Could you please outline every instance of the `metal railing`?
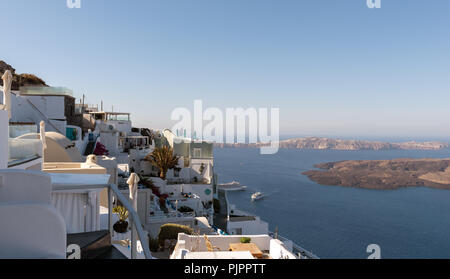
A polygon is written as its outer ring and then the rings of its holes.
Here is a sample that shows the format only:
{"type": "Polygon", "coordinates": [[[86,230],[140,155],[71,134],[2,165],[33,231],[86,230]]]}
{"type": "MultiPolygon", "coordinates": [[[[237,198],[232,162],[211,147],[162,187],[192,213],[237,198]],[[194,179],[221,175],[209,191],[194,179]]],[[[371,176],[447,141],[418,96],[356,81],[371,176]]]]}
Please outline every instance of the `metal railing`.
{"type": "Polygon", "coordinates": [[[8,166],[11,167],[25,163],[36,159],[42,157],[42,145],[40,139],[22,138],[8,138],[8,166]]]}
{"type": "MultiPolygon", "coordinates": [[[[108,227],[112,237],[114,232],[113,229],[112,211],[113,203],[113,193],[125,208],[128,210],[130,223],[132,224],[132,232],[134,228],[135,229],[140,240],[144,255],[146,259],[152,259],[151,253],[149,249],[148,236],[144,233],[143,228],[138,215],[127,198],[122,194],[116,185],[112,184],[99,184],[95,185],[80,185],[60,186],[55,186],[53,190],[78,190],[99,189],[108,188],[108,227]]],[[[137,255],[137,240],[135,235],[131,232],[131,259],[136,259],[137,255]]]]}
{"type": "Polygon", "coordinates": [[[300,259],[320,259],[320,258],[311,252],[298,245],[291,240],[272,232],[269,232],[269,235],[284,242],[290,241],[291,243],[292,241],[293,247],[292,252],[298,256],[299,256],[300,259]]]}
{"type": "Polygon", "coordinates": [[[153,221],[153,222],[171,218],[195,218],[195,212],[187,212],[183,213],[179,212],[168,212],[170,213],[166,213],[157,215],[151,215],[149,218],[149,222],[153,221]]]}

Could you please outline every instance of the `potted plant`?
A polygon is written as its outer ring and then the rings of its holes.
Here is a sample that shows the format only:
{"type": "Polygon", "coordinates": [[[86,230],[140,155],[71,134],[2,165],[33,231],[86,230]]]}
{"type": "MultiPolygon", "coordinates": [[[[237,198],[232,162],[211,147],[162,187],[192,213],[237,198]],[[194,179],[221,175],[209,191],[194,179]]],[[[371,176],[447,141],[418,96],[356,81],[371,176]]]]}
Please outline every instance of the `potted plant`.
{"type": "Polygon", "coordinates": [[[118,233],[124,233],[127,231],[128,227],[128,222],[126,221],[128,218],[128,211],[122,206],[118,206],[114,208],[113,209],[113,213],[117,215],[119,219],[113,226],[114,231],[118,233]]]}
{"type": "Polygon", "coordinates": [[[240,239],[240,243],[247,244],[247,243],[251,243],[251,238],[247,237],[243,237],[240,239]]]}

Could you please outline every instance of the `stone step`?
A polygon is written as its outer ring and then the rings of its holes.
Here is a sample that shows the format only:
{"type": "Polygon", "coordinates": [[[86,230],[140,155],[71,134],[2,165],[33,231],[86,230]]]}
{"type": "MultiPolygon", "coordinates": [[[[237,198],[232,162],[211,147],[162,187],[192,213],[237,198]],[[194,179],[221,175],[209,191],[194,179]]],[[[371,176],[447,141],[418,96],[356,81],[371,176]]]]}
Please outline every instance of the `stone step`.
{"type": "Polygon", "coordinates": [[[113,246],[111,246],[108,250],[103,253],[95,258],[96,259],[129,259],[116,248],[113,246]]]}
{"type": "Polygon", "coordinates": [[[71,234],[67,235],[67,246],[74,244],[78,245],[81,249],[81,259],[94,259],[103,254],[111,250],[112,246],[111,241],[111,237],[109,231],[105,230],[103,231],[99,231],[83,233],[71,234]]]}

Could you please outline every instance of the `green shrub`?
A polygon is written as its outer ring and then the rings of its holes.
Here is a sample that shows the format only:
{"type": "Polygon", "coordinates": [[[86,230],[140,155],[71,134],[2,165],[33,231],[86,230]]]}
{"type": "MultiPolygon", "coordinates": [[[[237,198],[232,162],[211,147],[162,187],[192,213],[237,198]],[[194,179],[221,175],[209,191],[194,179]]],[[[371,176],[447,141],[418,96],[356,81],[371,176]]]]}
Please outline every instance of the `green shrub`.
{"type": "Polygon", "coordinates": [[[158,237],[158,241],[159,245],[163,246],[166,239],[173,240],[179,239],[178,238],[178,234],[180,233],[184,233],[188,235],[192,235],[194,233],[193,229],[187,226],[177,224],[173,224],[169,223],[165,224],[160,227],[160,231],[158,237]]]}
{"type": "Polygon", "coordinates": [[[250,243],[251,242],[251,238],[247,237],[242,237],[240,240],[241,243],[250,243]]]}

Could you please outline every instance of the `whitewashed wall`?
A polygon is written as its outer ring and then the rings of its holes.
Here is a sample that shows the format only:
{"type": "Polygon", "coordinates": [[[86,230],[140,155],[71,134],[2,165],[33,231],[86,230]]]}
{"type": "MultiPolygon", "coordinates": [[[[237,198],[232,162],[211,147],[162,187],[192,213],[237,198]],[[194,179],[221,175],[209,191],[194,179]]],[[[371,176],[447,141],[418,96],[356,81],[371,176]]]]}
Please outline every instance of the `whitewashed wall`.
{"type": "Polygon", "coordinates": [[[19,96],[15,94],[11,94],[11,99],[12,115],[11,122],[33,122],[37,124],[44,120],[43,114],[55,125],[58,130],[57,131],[50,125],[46,125],[46,131],[50,131],[60,132],[65,134],[66,124],[64,112],[65,106],[64,101],[64,97],[60,96],[19,96]],[[27,102],[27,97],[34,105],[42,114],[37,111],[27,102]]]}
{"type": "Polygon", "coordinates": [[[100,140],[99,140],[106,148],[109,151],[109,155],[117,155],[119,152],[118,146],[119,140],[119,134],[116,132],[100,132],[100,140]]]}
{"type": "MultiPolygon", "coordinates": [[[[270,250],[270,243],[271,237],[267,235],[248,235],[230,236],[216,235],[212,235],[207,237],[214,246],[218,247],[222,251],[228,251],[229,247],[229,244],[234,243],[239,243],[242,237],[247,237],[251,238],[251,243],[255,244],[262,250],[270,250]]],[[[190,251],[195,248],[199,242],[199,251],[206,251],[205,240],[203,236],[191,236],[184,234],[180,233],[178,236],[178,241],[183,240],[185,241],[185,245],[186,249],[190,251]]]]}
{"type": "Polygon", "coordinates": [[[115,121],[110,120],[106,121],[107,126],[108,125],[112,125],[114,128],[115,129],[121,132],[128,133],[130,133],[131,132],[132,124],[130,121],[115,121]]]}
{"type": "Polygon", "coordinates": [[[43,113],[50,119],[65,119],[65,103],[64,101],[65,97],[61,96],[19,96],[24,99],[27,98],[43,113]]]}
{"type": "Polygon", "coordinates": [[[242,229],[242,234],[246,235],[249,234],[268,234],[269,230],[268,229],[268,223],[263,221],[258,218],[260,217],[256,217],[256,219],[251,221],[233,222],[227,222],[228,226],[227,230],[231,233],[232,232],[237,230],[235,229],[242,229]]]}
{"type": "MultiPolygon", "coordinates": [[[[273,239],[267,235],[255,235],[221,236],[210,235],[208,238],[214,246],[220,249],[220,251],[228,251],[230,243],[239,243],[242,236],[243,237],[249,237],[252,243],[256,244],[261,251],[269,251],[270,255],[273,259],[296,259],[295,255],[288,250],[284,244],[284,243],[279,240],[273,239]]],[[[172,255],[174,259],[181,254],[181,249],[194,252],[207,251],[205,240],[202,236],[191,236],[181,233],[178,236],[178,244],[172,255]]]]}
{"type": "Polygon", "coordinates": [[[190,163],[191,173],[191,178],[196,177],[199,179],[206,179],[209,183],[211,182],[213,173],[212,174],[213,163],[213,159],[191,159],[190,163]],[[202,173],[200,171],[202,163],[204,165],[204,169],[202,173]]]}
{"type": "Polygon", "coordinates": [[[8,115],[7,111],[3,110],[0,110],[0,169],[5,169],[7,168],[8,158],[8,137],[9,139],[8,132],[9,123],[8,119],[8,115]]]}
{"type": "Polygon", "coordinates": [[[9,128],[9,137],[14,138],[16,138],[23,135],[33,133],[37,133],[38,131],[37,124],[33,124],[35,125],[10,125],[9,128]]]}
{"type": "Polygon", "coordinates": [[[0,258],[7,259],[66,259],[66,230],[64,220],[56,209],[50,205],[29,203],[17,204],[0,203],[0,219],[9,225],[3,226],[0,232],[0,258]]]}
{"type": "Polygon", "coordinates": [[[277,239],[271,239],[270,242],[270,255],[272,259],[296,259],[296,256],[291,252],[288,249],[284,244],[284,243],[277,239]]]}

